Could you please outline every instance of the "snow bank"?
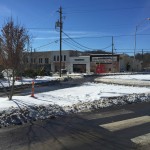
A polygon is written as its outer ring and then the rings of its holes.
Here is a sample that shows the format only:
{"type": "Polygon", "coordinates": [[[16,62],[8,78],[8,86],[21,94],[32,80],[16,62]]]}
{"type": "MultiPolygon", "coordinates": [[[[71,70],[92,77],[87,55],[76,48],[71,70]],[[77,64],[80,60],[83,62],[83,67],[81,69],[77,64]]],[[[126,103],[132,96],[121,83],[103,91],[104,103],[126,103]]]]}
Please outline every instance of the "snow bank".
{"type": "Polygon", "coordinates": [[[120,85],[135,86],[144,87],[142,86],[149,87],[150,87],[150,76],[149,74],[145,74],[143,75],[121,75],[109,76],[99,77],[95,79],[96,82],[116,84],[120,85]]]}
{"type": "Polygon", "coordinates": [[[84,111],[90,110],[117,105],[121,105],[129,103],[137,102],[150,101],[150,88],[138,87],[134,87],[114,85],[110,85],[99,83],[100,84],[92,83],[85,83],[80,86],[56,90],[54,91],[46,92],[35,94],[35,98],[28,96],[14,96],[10,102],[7,98],[0,98],[0,126],[7,126],[15,124],[22,124],[31,121],[48,118],[54,118],[55,116],[62,115],[84,111]]]}
{"type": "Polygon", "coordinates": [[[66,115],[68,114],[92,110],[95,110],[101,108],[117,105],[129,104],[134,103],[142,102],[146,101],[146,102],[150,101],[150,94],[134,94],[132,95],[124,96],[107,98],[103,98],[99,100],[92,101],[82,102],[77,103],[70,106],[60,106],[55,104],[51,105],[43,106],[42,105],[38,106],[34,106],[19,108],[10,107],[9,110],[4,110],[0,112],[0,127],[6,127],[12,125],[21,125],[25,123],[34,121],[39,120],[56,118],[58,116],[66,115]]]}
{"type": "Polygon", "coordinates": [[[139,80],[146,81],[150,81],[150,74],[138,74],[134,75],[118,75],[108,76],[100,77],[105,79],[107,78],[108,79],[116,79],[129,80],[139,80]]]}

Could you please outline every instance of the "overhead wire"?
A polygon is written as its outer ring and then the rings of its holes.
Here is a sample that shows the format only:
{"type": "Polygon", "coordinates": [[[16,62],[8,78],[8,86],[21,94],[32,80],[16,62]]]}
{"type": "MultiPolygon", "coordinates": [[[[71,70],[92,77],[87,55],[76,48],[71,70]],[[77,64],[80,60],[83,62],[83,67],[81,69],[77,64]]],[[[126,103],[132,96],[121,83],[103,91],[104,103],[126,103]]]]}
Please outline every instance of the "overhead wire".
{"type": "MultiPolygon", "coordinates": [[[[121,7],[123,8],[108,8],[102,9],[100,8],[96,9],[96,8],[93,10],[83,10],[83,7],[82,10],[78,10],[64,12],[64,14],[71,14],[84,13],[91,13],[103,11],[113,11],[124,10],[128,10],[141,9],[150,8],[150,7],[123,7],[125,8],[121,7]]],[[[65,10],[66,11],[66,7],[65,10]]]]}
{"type": "MultiPolygon", "coordinates": [[[[97,50],[97,49],[90,48],[79,43],[79,42],[75,41],[73,38],[70,37],[70,36],[63,32],[68,38],[71,39],[74,43],[78,44],[79,46],[76,46],[76,45],[72,44],[74,46],[83,50],[97,50]],[[86,48],[86,49],[83,49],[83,48],[86,48]],[[79,46],[81,46],[80,48],[79,46]],[[83,47],[81,48],[81,47],[83,47]]],[[[103,48],[101,48],[101,50],[104,50],[112,46],[111,45],[109,45],[103,48]]],[[[64,38],[65,41],[68,42],[68,41],[66,41],[64,38]]],[[[70,45],[71,43],[69,43],[70,45]]]]}
{"type": "MultiPolygon", "coordinates": [[[[70,37],[70,36],[63,32],[70,40],[73,40],[71,41],[75,43],[68,42],[66,39],[63,39],[64,41],[70,45],[71,45],[84,51],[89,50],[99,50],[97,49],[95,49],[87,47],[74,40],[75,39],[70,37]],[[87,49],[82,49],[85,48],[87,49]],[[76,44],[78,45],[75,45],[76,44]],[[82,48],[81,49],[81,47],[82,47],[82,48]]],[[[123,50],[119,49],[115,49],[115,51],[118,50],[120,51],[118,52],[126,50],[128,54],[129,53],[133,53],[135,52],[130,52],[127,50],[133,50],[135,49],[131,49],[127,48],[129,49],[121,49],[123,50]]],[[[101,48],[100,47],[101,50],[105,50],[113,45],[108,45],[107,47],[101,48]]],[[[121,35],[119,36],[123,36],[125,35],[121,35]]]]}
{"type": "Polygon", "coordinates": [[[36,49],[37,49],[47,46],[51,44],[59,42],[57,41],[59,40],[54,40],[56,41],[53,41],[49,43],[45,44],[35,48],[36,49]]]}
{"type": "Polygon", "coordinates": [[[72,43],[68,41],[65,39],[63,39],[64,42],[68,43],[68,44],[77,48],[84,51],[86,49],[82,49],[79,45],[75,45],[75,43],[72,43]]]}
{"type": "Polygon", "coordinates": [[[65,41],[63,38],[64,45],[65,44],[73,49],[77,51],[77,49],[76,49],[69,43],[67,42],[69,41],[65,41]]]}
{"type": "Polygon", "coordinates": [[[94,48],[90,48],[88,47],[83,45],[76,41],[67,34],[64,32],[62,33],[64,34],[71,40],[75,43],[81,46],[82,47],[86,48],[87,49],[92,50],[94,48]]]}
{"type": "MultiPolygon", "coordinates": [[[[91,38],[111,38],[112,36],[118,38],[116,37],[121,37],[132,36],[132,37],[136,35],[133,34],[124,34],[120,35],[108,35],[104,36],[106,35],[102,36],[85,36],[75,37],[71,39],[78,39],[91,38]]],[[[146,33],[148,34],[135,34],[138,36],[142,36],[147,35],[145,36],[150,36],[150,33],[146,33]]],[[[70,38],[69,36],[68,38],[70,38]]],[[[66,34],[66,33],[65,32],[65,34],[66,34]]]]}
{"type": "MultiPolygon", "coordinates": [[[[75,40],[73,39],[77,39],[90,38],[108,38],[112,37],[112,36],[113,35],[99,36],[93,36],[79,37],[75,37],[73,38],[69,36],[69,35],[64,32],[62,33],[64,34],[68,37],[66,38],[65,38],[65,42],[68,42],[66,39],[70,39],[74,44],[72,44],[72,46],[73,46],[82,50],[95,50],[97,49],[90,48],[84,45],[83,45],[75,40]]],[[[134,36],[136,35],[128,34],[124,34],[120,35],[114,35],[113,37],[117,37],[115,38],[120,37],[130,36],[134,36]]],[[[51,42],[47,44],[39,46],[40,47],[36,47],[36,49],[38,49],[42,47],[44,47],[57,41],[59,40],[55,40],[55,41],[51,43],[51,42]]],[[[30,29],[35,29],[39,30],[41,29],[46,30],[44,29],[48,30],[51,28],[27,28],[30,29]]],[[[137,34],[137,36],[149,36],[150,34],[148,33],[144,34],[137,34]]],[[[100,49],[103,50],[104,50],[112,46],[110,45],[108,46],[100,49]]],[[[126,51],[130,49],[123,49],[121,50],[126,50],[126,51]]],[[[122,49],[118,49],[116,50],[120,50],[122,49]]],[[[129,50],[133,50],[135,49],[131,49],[129,50]]],[[[69,44],[71,45],[71,42],[69,44]]]]}

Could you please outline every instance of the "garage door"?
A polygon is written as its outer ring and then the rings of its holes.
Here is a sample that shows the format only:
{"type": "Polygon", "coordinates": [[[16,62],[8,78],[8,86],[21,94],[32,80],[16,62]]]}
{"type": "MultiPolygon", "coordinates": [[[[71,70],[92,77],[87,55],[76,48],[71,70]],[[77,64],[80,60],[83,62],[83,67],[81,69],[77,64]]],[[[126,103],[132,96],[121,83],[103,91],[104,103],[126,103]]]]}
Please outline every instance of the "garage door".
{"type": "Polygon", "coordinates": [[[73,72],[78,73],[86,73],[86,64],[73,64],[73,72]]]}

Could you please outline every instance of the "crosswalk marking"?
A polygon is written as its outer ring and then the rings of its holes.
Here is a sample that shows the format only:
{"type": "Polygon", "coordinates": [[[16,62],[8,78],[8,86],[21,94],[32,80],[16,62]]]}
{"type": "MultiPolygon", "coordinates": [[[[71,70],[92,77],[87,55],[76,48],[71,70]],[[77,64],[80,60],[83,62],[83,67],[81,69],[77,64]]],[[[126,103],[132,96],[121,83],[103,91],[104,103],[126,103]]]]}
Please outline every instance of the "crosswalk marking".
{"type": "Polygon", "coordinates": [[[150,133],[144,135],[142,135],[131,139],[131,141],[137,144],[144,145],[150,144],[150,133]]]}
{"type": "Polygon", "coordinates": [[[108,130],[113,132],[114,131],[122,130],[123,129],[128,128],[139,125],[146,123],[149,123],[150,121],[150,116],[143,116],[135,118],[119,121],[111,123],[99,125],[102,127],[108,130]]]}
{"type": "Polygon", "coordinates": [[[86,120],[91,120],[104,118],[116,116],[128,114],[134,113],[134,112],[129,110],[121,109],[122,110],[118,110],[111,112],[106,112],[98,113],[90,115],[84,116],[84,118],[88,119],[86,120]]]}

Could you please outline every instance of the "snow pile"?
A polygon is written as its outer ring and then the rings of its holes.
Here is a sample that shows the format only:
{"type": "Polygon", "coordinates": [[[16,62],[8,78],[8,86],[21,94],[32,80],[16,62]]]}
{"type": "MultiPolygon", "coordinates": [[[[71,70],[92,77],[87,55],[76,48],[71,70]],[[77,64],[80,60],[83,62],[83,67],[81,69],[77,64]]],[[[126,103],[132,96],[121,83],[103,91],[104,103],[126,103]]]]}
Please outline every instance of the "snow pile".
{"type": "Polygon", "coordinates": [[[100,78],[104,78],[105,80],[105,78],[110,79],[116,79],[129,80],[139,80],[146,81],[150,81],[150,74],[138,74],[134,75],[120,75],[106,76],[100,78]]]}
{"type": "Polygon", "coordinates": [[[55,118],[56,115],[64,115],[65,113],[63,109],[60,106],[56,105],[49,105],[47,106],[36,106],[28,107],[20,108],[22,109],[12,107],[8,110],[4,110],[1,112],[0,113],[0,127],[5,127],[11,125],[21,125],[28,122],[35,121],[41,119],[51,118],[55,118]]]}
{"type": "MultiPolygon", "coordinates": [[[[136,103],[143,102],[149,102],[150,100],[150,95],[149,93],[145,94],[144,93],[142,94],[134,94],[121,96],[115,97],[103,98],[99,100],[84,102],[83,103],[81,102],[77,104],[75,104],[70,107],[68,106],[72,111],[73,112],[78,112],[95,110],[101,108],[113,106],[120,105],[136,103]]],[[[66,106],[65,108],[67,108],[66,106]]]]}
{"type": "Polygon", "coordinates": [[[21,125],[25,123],[34,121],[39,120],[48,119],[53,119],[57,117],[57,116],[66,115],[68,114],[92,110],[95,110],[101,108],[112,106],[127,104],[142,102],[146,101],[146,102],[150,101],[150,94],[134,94],[132,95],[128,95],[117,97],[103,98],[99,100],[83,102],[80,102],[76,104],[74,104],[70,106],[61,106],[54,104],[52,105],[50,104],[46,106],[41,106],[43,105],[38,106],[26,107],[20,108],[16,108],[12,107],[8,109],[10,110],[4,110],[0,112],[0,127],[6,127],[12,125],[21,125]]]}
{"type": "Polygon", "coordinates": [[[108,76],[100,77],[95,79],[96,82],[107,83],[122,85],[132,86],[136,86],[143,87],[143,86],[148,87],[150,86],[150,76],[149,74],[146,74],[142,75],[120,75],[108,76]]]}
{"type": "Polygon", "coordinates": [[[7,98],[0,98],[0,126],[7,126],[15,124],[22,124],[31,121],[48,118],[55,118],[55,116],[64,115],[68,114],[96,109],[106,107],[117,105],[121,105],[129,103],[141,102],[146,101],[150,101],[150,88],[142,87],[141,88],[137,87],[114,85],[110,85],[99,83],[98,84],[94,83],[85,83],[75,87],[60,89],[52,91],[39,93],[35,94],[35,97],[31,97],[30,95],[24,96],[14,96],[10,102],[7,98]]]}

